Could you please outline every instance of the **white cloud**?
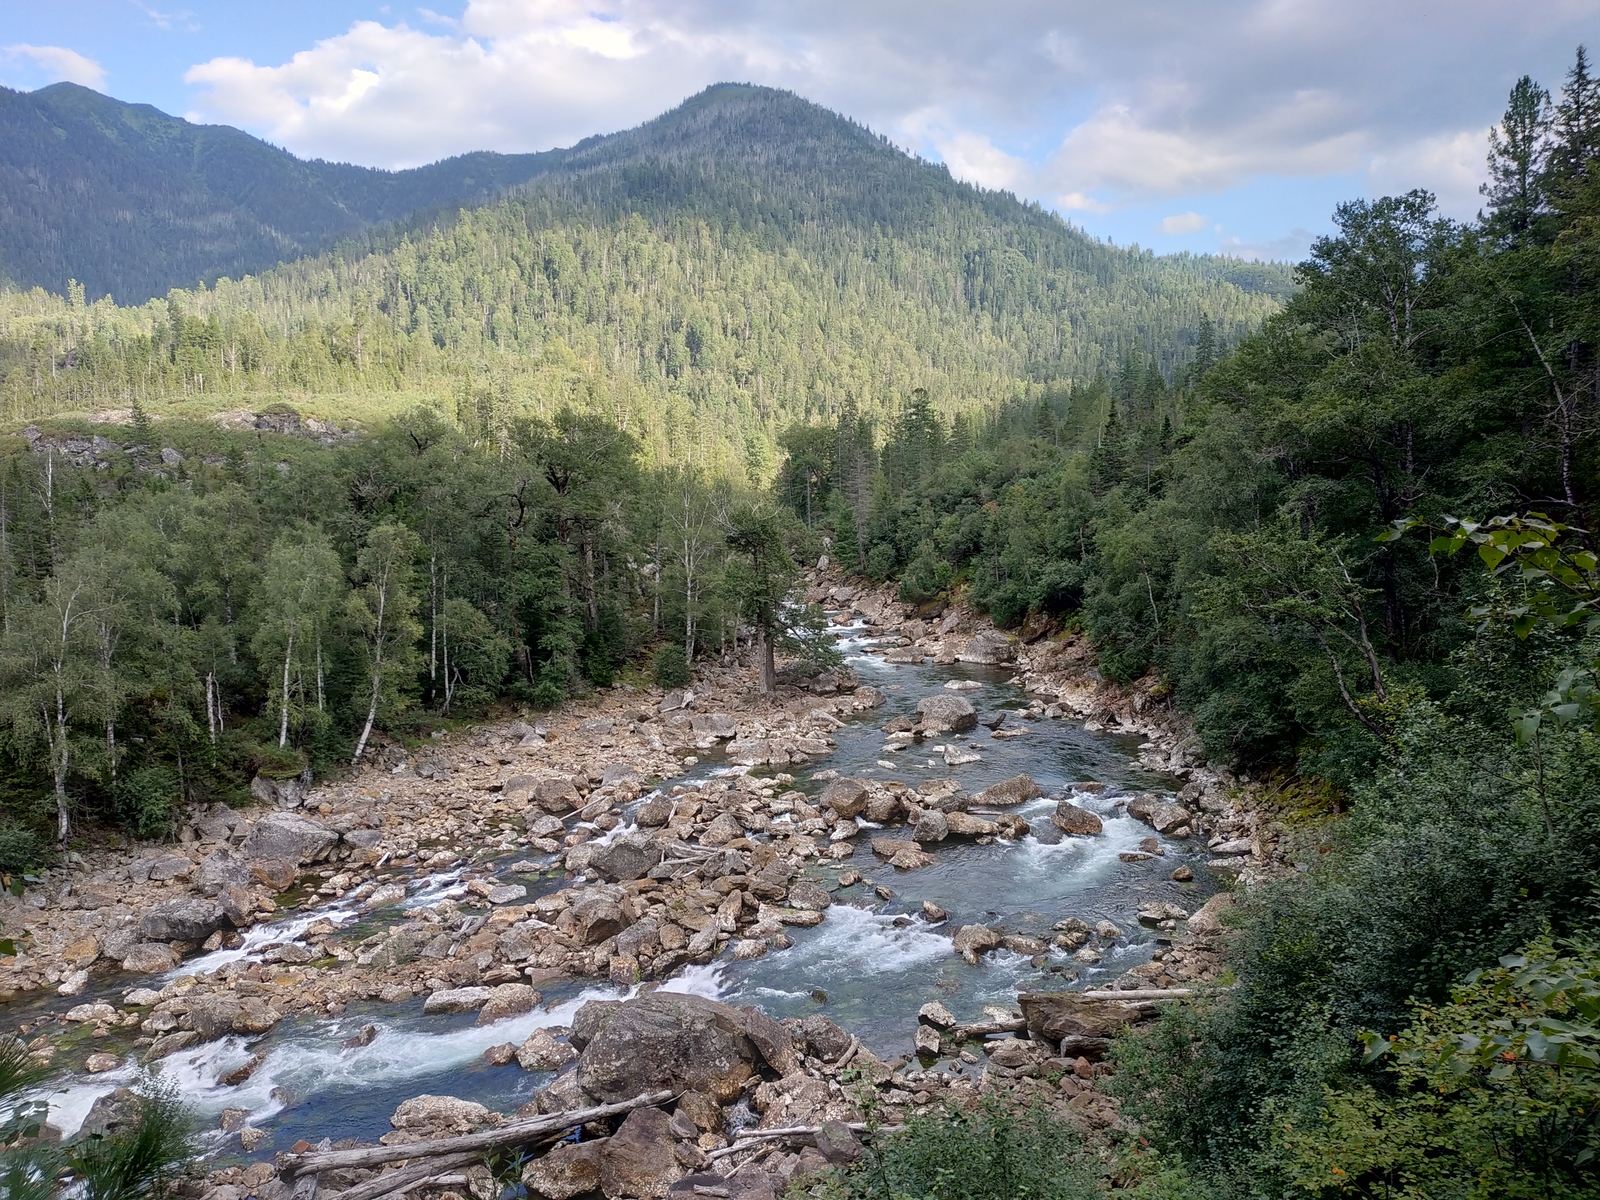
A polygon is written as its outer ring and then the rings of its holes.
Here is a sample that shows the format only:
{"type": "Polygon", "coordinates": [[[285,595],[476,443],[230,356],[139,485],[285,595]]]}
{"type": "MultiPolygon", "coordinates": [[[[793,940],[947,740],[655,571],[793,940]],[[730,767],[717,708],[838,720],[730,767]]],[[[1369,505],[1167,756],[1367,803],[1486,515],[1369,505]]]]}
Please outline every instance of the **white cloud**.
{"type": "Polygon", "coordinates": [[[1167,216],[1160,221],[1160,228],[1163,233],[1170,235],[1177,235],[1197,232],[1206,226],[1208,219],[1199,213],[1191,212],[1167,216]]]}
{"type": "Polygon", "coordinates": [[[1262,240],[1247,240],[1236,237],[1221,237],[1218,249],[1220,253],[1236,258],[1263,261],[1301,262],[1307,258],[1316,235],[1302,228],[1295,228],[1290,233],[1278,238],[1262,240]]]}
{"type": "Polygon", "coordinates": [[[64,81],[76,83],[97,90],[103,89],[106,77],[105,69],[97,62],[71,49],[55,46],[39,46],[27,44],[13,44],[0,49],[0,54],[9,60],[29,60],[37,70],[52,82],[64,81]]]}
{"type": "Polygon", "coordinates": [[[1356,173],[1385,188],[1431,186],[1450,207],[1472,200],[1481,168],[1483,131],[1498,115],[1506,87],[1525,70],[1554,83],[1600,0],[1454,0],[1448,9],[1391,0],[1151,0],[1139,5],[1109,5],[1097,0],[820,0],[610,0],[601,10],[590,0],[468,0],[458,20],[416,9],[430,29],[365,20],[276,64],[221,57],[191,68],[195,117],[243,124],[300,153],[389,166],[410,165],[471,149],[538,150],[644,121],[712,82],[736,79],[785,87],[862,120],[901,143],[943,159],[961,177],[1084,213],[1221,192],[1265,177],[1300,178],[1356,173]]]}

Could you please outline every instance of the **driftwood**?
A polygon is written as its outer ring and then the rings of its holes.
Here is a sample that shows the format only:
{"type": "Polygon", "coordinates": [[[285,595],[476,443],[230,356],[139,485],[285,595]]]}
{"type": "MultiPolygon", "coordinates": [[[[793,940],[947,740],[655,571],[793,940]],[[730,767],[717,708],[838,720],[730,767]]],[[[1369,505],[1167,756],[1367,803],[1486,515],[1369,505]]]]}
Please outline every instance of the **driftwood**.
{"type": "Polygon", "coordinates": [[[1187,998],[1195,994],[1191,988],[1171,988],[1169,989],[1150,989],[1115,991],[1111,990],[1085,991],[1070,993],[1077,998],[1093,1000],[1122,1001],[1133,1001],[1137,1002],[1187,998]]]}
{"type": "Polygon", "coordinates": [[[1025,1020],[1019,1017],[1002,1021],[995,1021],[953,1026],[946,1033],[957,1041],[974,1040],[998,1033],[1018,1032],[1027,1029],[1025,1020]]]}
{"type": "MultiPolygon", "coordinates": [[[[314,1200],[316,1194],[318,1181],[318,1173],[308,1173],[297,1181],[293,1190],[291,1200],[314,1200]]],[[[324,1137],[315,1148],[319,1151],[328,1151],[331,1146],[331,1139],[324,1137]]]]}
{"type": "Polygon", "coordinates": [[[395,1171],[391,1171],[354,1185],[323,1200],[370,1200],[402,1193],[421,1184],[442,1171],[473,1165],[482,1160],[481,1152],[470,1151],[438,1158],[431,1158],[421,1163],[414,1163],[395,1171]]]}
{"type": "Polygon", "coordinates": [[[334,1151],[315,1151],[278,1156],[278,1170],[281,1175],[296,1177],[328,1169],[372,1166],[403,1160],[437,1158],[469,1151],[474,1153],[533,1140],[542,1135],[640,1108],[663,1104],[673,1099],[673,1091],[660,1091],[644,1094],[618,1103],[560,1112],[476,1133],[426,1141],[334,1151]]]}
{"type": "MultiPolygon", "coordinates": [[[[750,1148],[758,1143],[782,1138],[812,1136],[819,1132],[821,1125],[807,1125],[742,1131],[735,1135],[736,1139],[732,1145],[709,1152],[706,1156],[708,1161],[713,1161],[750,1148]]],[[[867,1123],[848,1123],[847,1128],[856,1133],[872,1132],[867,1123]]],[[[875,1132],[882,1133],[897,1133],[903,1126],[880,1126],[875,1132]]]]}
{"type": "Polygon", "coordinates": [[[458,1173],[447,1173],[434,1175],[403,1186],[386,1194],[381,1200],[398,1200],[407,1193],[426,1187],[448,1187],[464,1185],[469,1182],[467,1175],[458,1173]]]}

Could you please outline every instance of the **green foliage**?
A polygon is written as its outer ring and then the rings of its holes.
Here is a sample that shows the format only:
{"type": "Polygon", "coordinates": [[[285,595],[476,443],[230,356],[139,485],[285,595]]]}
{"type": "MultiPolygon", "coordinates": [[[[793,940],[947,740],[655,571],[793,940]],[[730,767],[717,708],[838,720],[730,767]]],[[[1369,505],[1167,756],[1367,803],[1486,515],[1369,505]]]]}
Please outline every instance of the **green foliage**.
{"type": "Polygon", "coordinates": [[[175,772],[164,765],[151,765],[127,771],[118,779],[115,789],[116,801],[124,823],[140,837],[156,837],[170,835],[174,830],[182,797],[175,772]]]}
{"type": "Polygon", "coordinates": [[[1076,1134],[1042,1108],[1017,1113],[992,1096],[970,1111],[948,1108],[911,1116],[899,1133],[873,1137],[862,1160],[843,1175],[834,1179],[825,1193],[840,1200],[900,1200],[903,1196],[931,1200],[1081,1200],[1100,1194],[1096,1166],[1076,1134]]]}
{"type": "Polygon", "coordinates": [[[0,874],[15,875],[34,870],[46,864],[50,858],[48,842],[35,830],[24,826],[14,824],[0,829],[0,874]]]}
{"type": "Polygon", "coordinates": [[[1543,937],[1521,954],[1504,956],[1498,969],[1472,972],[1445,1004],[1419,1006],[1409,1027],[1387,1038],[1368,1034],[1369,1060],[1385,1063],[1385,1077],[1376,1083],[1359,1082],[1330,1091],[1320,1121],[1304,1125],[1285,1121],[1278,1135],[1299,1190],[1309,1194],[1400,1197],[1574,1197],[1592,1195],[1600,1186],[1600,1072],[1600,949],[1588,942],[1560,946],[1543,937]]]}
{"type": "Polygon", "coordinates": [[[652,677],[657,686],[666,689],[681,688],[690,681],[690,671],[681,646],[675,643],[668,642],[658,648],[653,658],[652,677]]]}
{"type": "Polygon", "coordinates": [[[112,1134],[90,1133],[72,1146],[67,1157],[74,1177],[82,1182],[87,1200],[154,1200],[169,1193],[178,1174],[199,1149],[193,1134],[193,1120],[173,1088],[146,1080],[138,1098],[137,1115],[128,1128],[112,1134]]]}

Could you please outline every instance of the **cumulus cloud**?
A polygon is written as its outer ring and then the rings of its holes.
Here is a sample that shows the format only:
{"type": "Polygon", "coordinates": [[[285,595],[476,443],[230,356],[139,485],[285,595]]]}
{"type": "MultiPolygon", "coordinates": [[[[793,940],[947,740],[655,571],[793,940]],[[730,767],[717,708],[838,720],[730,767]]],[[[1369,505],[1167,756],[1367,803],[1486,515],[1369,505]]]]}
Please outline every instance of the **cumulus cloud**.
{"type": "Polygon", "coordinates": [[[97,62],[73,50],[57,46],[41,46],[26,44],[13,44],[0,49],[0,56],[13,61],[26,60],[51,82],[67,81],[98,90],[103,89],[106,77],[105,69],[97,62]]]}
{"type": "Polygon", "coordinates": [[[1197,232],[1206,226],[1208,218],[1198,213],[1190,211],[1185,213],[1166,216],[1160,223],[1160,228],[1163,233],[1170,235],[1177,235],[1197,232]]]}
{"type": "Polygon", "coordinates": [[[1526,70],[1554,83],[1600,0],[1456,0],[1448,9],[1392,0],[1156,0],[1135,6],[1087,0],[889,0],[608,0],[467,0],[458,18],[418,9],[427,28],[363,20],[277,64],[222,57],[191,68],[195,117],[244,124],[301,153],[400,167],[471,149],[537,150],[639,123],[714,81],[744,80],[788,88],[868,123],[901,144],[942,159],[961,177],[1083,213],[1226,190],[1265,176],[1288,178],[1352,173],[1431,186],[1456,207],[1471,205],[1481,168],[1483,130],[1498,116],[1506,87],[1526,70]]]}

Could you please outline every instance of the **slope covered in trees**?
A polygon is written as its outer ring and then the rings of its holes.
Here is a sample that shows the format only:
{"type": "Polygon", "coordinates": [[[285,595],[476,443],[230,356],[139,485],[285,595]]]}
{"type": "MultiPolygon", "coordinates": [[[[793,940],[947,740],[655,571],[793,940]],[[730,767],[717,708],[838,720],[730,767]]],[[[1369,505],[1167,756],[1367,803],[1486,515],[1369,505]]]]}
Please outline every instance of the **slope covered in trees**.
{"type": "Polygon", "coordinates": [[[16,285],[60,292],[75,278],[95,297],[109,294],[125,304],[163,296],[170,288],[260,271],[325,247],[374,223],[393,221],[429,207],[480,202],[537,174],[550,156],[472,153],[412,170],[392,172],[318,161],[304,161],[231,127],[195,125],[145,105],[125,104],[75,84],[60,83],[27,93],[0,89],[0,277],[16,285]]]}
{"type": "Polygon", "coordinates": [[[1285,270],[1224,259],[1157,256],[1101,244],[1037,208],[954,181],[943,168],[908,157],[862,128],[784,92],[724,85],[641,128],[562,152],[536,181],[496,204],[394,230],[267,273],[131,308],[91,302],[92,288],[58,301],[39,291],[0,296],[0,378],[11,417],[140,405],[153,413],[175,404],[190,412],[281,398],[342,414],[398,410],[400,392],[428,401],[478,438],[501,439],[515,418],[574,404],[621,419],[659,462],[686,459],[766,475],[783,425],[853,410],[880,419],[917,386],[946,414],[983,408],[1037,386],[1067,386],[1146,346],[1166,371],[1190,358],[1203,316],[1230,339],[1252,327],[1288,293],[1285,270]]]}
{"type": "Polygon", "coordinates": [[[1600,577],[1593,532],[1600,496],[1600,89],[1582,52],[1556,97],[1524,78],[1491,140],[1485,215],[1467,225],[1440,218],[1427,192],[1345,203],[1298,273],[1301,291],[1227,355],[1202,354],[1174,379],[1134,357],[1097,386],[1011,405],[988,425],[945,422],[926,405],[908,405],[878,455],[854,424],[789,430],[780,493],[867,574],[899,578],[904,598],[923,602],[960,585],[1005,624],[1077,623],[1095,638],[1101,670],[1128,680],[1153,671],[1194,719],[1212,757],[1258,777],[1279,806],[1290,877],[1243,898],[1230,989],[1118,1048],[1118,1090],[1144,1141],[1129,1148],[1118,1182],[1158,1196],[1579,1197],[1600,1191],[1600,973],[1593,866],[1600,857],[1600,577]]]}

